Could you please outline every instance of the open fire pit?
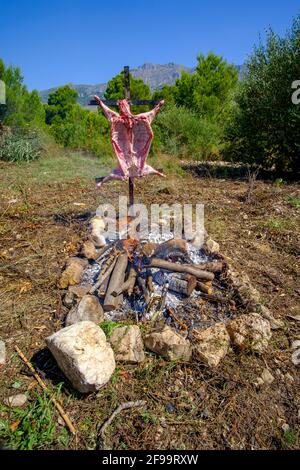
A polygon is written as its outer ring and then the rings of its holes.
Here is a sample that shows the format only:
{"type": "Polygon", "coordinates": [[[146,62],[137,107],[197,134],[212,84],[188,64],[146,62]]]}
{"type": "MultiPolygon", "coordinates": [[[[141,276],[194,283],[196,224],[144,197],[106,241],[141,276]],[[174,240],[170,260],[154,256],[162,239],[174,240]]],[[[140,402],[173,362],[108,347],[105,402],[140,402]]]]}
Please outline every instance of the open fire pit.
{"type": "Polygon", "coordinates": [[[67,296],[67,305],[74,301],[70,292],[76,297],[86,294],[96,295],[103,308],[106,319],[114,321],[124,321],[132,319],[138,321],[156,323],[162,320],[175,329],[192,336],[194,328],[205,328],[211,326],[216,322],[234,317],[236,310],[235,294],[226,281],[228,265],[223,256],[210,251],[207,245],[200,249],[183,239],[170,239],[163,242],[159,236],[150,233],[148,240],[139,241],[129,238],[121,240],[110,241],[102,248],[96,249],[91,240],[85,242],[81,250],[81,258],[90,257],[89,263],[83,270],[80,283],[75,287],[71,287],[67,296]]]}
{"type": "MultiPolygon", "coordinates": [[[[183,236],[181,228],[178,235],[174,237],[175,230],[163,231],[161,226],[166,221],[162,218],[154,230],[145,237],[140,233],[134,237],[128,227],[128,222],[134,225],[138,218],[135,212],[133,179],[152,174],[165,175],[146,164],[153,135],[151,124],[164,102],[160,102],[150,111],[136,115],[132,114],[129,101],[125,99],[117,102],[121,113],[113,111],[97,97],[95,98],[111,125],[111,141],[119,164],[107,177],[96,179],[98,187],[111,180],[129,180],[129,217],[119,216],[115,233],[107,235],[105,218],[98,215],[91,221],[91,233],[89,239],[84,242],[78,255],[69,259],[60,280],[60,288],[67,289],[63,296],[64,305],[70,309],[65,320],[65,327],[46,339],[47,344],[62,370],[75,388],[82,392],[96,391],[108,382],[115,368],[115,361],[137,364],[146,360],[145,349],[170,361],[198,361],[209,367],[216,367],[229,351],[231,345],[239,349],[248,349],[257,353],[264,351],[271,336],[271,326],[276,327],[276,322],[267,308],[261,305],[258,292],[252,287],[247,276],[231,270],[225,257],[220,254],[218,244],[206,236],[204,243],[199,243],[200,233],[193,239],[183,236]]],[[[174,215],[172,223],[174,229],[178,221],[174,215]]]]}
{"type": "Polygon", "coordinates": [[[176,239],[163,240],[151,233],[146,241],[129,238],[114,240],[105,240],[103,234],[99,233],[99,224],[105,228],[98,216],[91,221],[93,229],[88,239],[84,241],[77,255],[69,258],[59,282],[63,292],[63,303],[69,310],[64,320],[64,327],[45,340],[58,364],[75,388],[82,392],[96,391],[109,380],[118,362],[137,364],[146,361],[145,349],[150,355],[154,353],[170,361],[198,361],[206,366],[216,367],[231,348],[243,350],[248,349],[259,354],[265,350],[271,335],[271,328],[277,328],[278,324],[268,309],[260,303],[259,294],[251,285],[248,277],[244,274],[233,271],[225,257],[218,252],[218,244],[207,237],[202,247],[195,247],[191,241],[176,239]],[[96,224],[97,235],[94,230],[96,224]]]}

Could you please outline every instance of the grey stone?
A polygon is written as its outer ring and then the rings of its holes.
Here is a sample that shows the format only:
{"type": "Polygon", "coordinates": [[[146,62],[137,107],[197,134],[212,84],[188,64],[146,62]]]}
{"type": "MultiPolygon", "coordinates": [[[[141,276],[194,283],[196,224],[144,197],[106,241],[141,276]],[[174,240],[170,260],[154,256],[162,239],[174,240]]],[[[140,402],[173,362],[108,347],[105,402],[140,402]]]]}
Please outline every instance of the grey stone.
{"type": "Polygon", "coordinates": [[[220,248],[219,244],[212,239],[210,238],[209,238],[205,241],[205,245],[204,246],[206,251],[210,254],[214,254],[219,253],[220,249],[220,248]]]}
{"type": "Polygon", "coordinates": [[[193,355],[195,359],[211,367],[216,367],[225,356],[227,354],[230,344],[230,337],[228,333],[225,324],[220,322],[215,324],[215,325],[204,330],[196,330],[195,335],[197,342],[193,348],[193,355]]]}
{"type": "Polygon", "coordinates": [[[250,313],[248,314],[244,314],[230,322],[227,326],[227,330],[234,345],[241,350],[248,349],[255,352],[260,353],[264,352],[267,348],[271,335],[270,322],[257,313],[250,313]]]}
{"type": "Polygon", "coordinates": [[[228,271],[228,277],[233,287],[238,294],[241,300],[245,307],[253,309],[255,312],[257,305],[261,305],[260,303],[261,299],[260,294],[257,289],[254,288],[247,274],[243,272],[239,272],[235,271],[230,268],[228,271]]]}
{"type": "Polygon", "coordinates": [[[129,326],[119,327],[114,329],[110,338],[110,342],[114,351],[116,361],[120,361],[132,363],[139,363],[144,361],[145,357],[143,341],[139,327],[136,325],[131,325],[129,326]]]}
{"type": "Polygon", "coordinates": [[[63,299],[63,303],[65,307],[70,308],[75,304],[75,297],[74,293],[68,291],[64,294],[63,299]]]}
{"type": "Polygon", "coordinates": [[[261,377],[263,381],[266,385],[269,385],[275,380],[273,376],[267,368],[265,368],[262,373],[261,376],[261,377]]]}
{"type": "Polygon", "coordinates": [[[171,361],[174,360],[180,360],[178,359],[189,361],[191,354],[191,349],[190,342],[186,340],[169,326],[165,325],[164,326],[154,330],[144,337],[144,342],[145,346],[150,350],[160,355],[166,359],[171,361]]]}
{"type": "Polygon", "coordinates": [[[102,307],[99,302],[98,298],[93,295],[84,295],[77,306],[73,307],[68,314],[65,322],[66,326],[69,326],[76,323],[84,321],[91,321],[98,324],[104,320],[104,315],[102,307]]]}
{"type": "Polygon", "coordinates": [[[88,240],[84,242],[81,248],[81,254],[86,258],[90,260],[95,260],[97,257],[97,251],[93,242],[89,240],[88,240]]]}
{"type": "Polygon", "coordinates": [[[259,314],[260,312],[262,316],[268,320],[269,320],[270,324],[271,330],[276,330],[284,328],[284,322],[274,317],[271,312],[266,306],[262,305],[260,305],[259,308],[259,314]]]}
{"type": "Polygon", "coordinates": [[[78,284],[81,280],[82,275],[84,270],[88,263],[86,259],[75,257],[70,257],[66,264],[66,267],[62,274],[59,282],[59,286],[63,289],[67,288],[70,285],[74,285],[78,284]]]}

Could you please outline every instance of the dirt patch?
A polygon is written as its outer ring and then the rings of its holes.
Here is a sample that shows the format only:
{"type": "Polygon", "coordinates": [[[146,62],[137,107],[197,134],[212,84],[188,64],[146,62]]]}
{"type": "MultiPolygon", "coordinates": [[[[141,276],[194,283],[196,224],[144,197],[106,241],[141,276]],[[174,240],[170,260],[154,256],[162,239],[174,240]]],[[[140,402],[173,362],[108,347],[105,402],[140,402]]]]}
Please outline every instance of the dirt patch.
{"type": "MultiPolygon", "coordinates": [[[[115,407],[124,401],[145,399],[148,403],[144,409],[128,410],[118,416],[107,431],[107,439],[112,449],[299,449],[299,420],[300,416],[299,373],[291,361],[291,342],[300,337],[299,323],[289,317],[299,315],[299,252],[299,210],[291,201],[300,197],[299,184],[277,186],[259,180],[250,206],[242,201],[248,185],[242,181],[188,176],[164,181],[150,178],[137,184],[138,200],[148,203],[201,202],[205,204],[206,229],[212,237],[220,243],[222,252],[231,259],[236,268],[247,272],[253,285],[261,292],[264,304],[285,324],[283,329],[274,331],[270,346],[264,356],[230,353],[215,372],[197,364],[169,363],[150,354],[144,364],[137,367],[119,366],[113,376],[113,380],[95,395],[82,396],[73,391],[65,380],[62,392],[63,404],[79,430],[78,440],[70,439],[68,448],[91,448],[95,446],[97,425],[106,420],[115,407]],[[258,388],[254,383],[266,366],[275,378],[272,384],[258,388]]],[[[61,269],[67,258],[78,250],[80,242],[86,234],[89,217],[102,201],[117,202],[118,192],[127,189],[122,183],[108,185],[100,191],[95,188],[92,181],[81,178],[43,184],[23,181],[16,186],[12,175],[7,188],[3,190],[0,217],[1,242],[0,247],[1,266],[0,277],[0,333],[7,346],[8,360],[2,371],[0,382],[0,401],[12,394],[16,381],[20,382],[18,393],[27,392],[32,401],[32,379],[12,349],[16,343],[35,362],[50,388],[64,379],[45,347],[44,338],[61,327],[61,321],[67,312],[61,301],[61,294],[57,284],[61,269]]],[[[7,412],[1,411],[1,419],[9,419],[7,412]]],[[[64,447],[56,443],[46,448],[64,447]]]]}

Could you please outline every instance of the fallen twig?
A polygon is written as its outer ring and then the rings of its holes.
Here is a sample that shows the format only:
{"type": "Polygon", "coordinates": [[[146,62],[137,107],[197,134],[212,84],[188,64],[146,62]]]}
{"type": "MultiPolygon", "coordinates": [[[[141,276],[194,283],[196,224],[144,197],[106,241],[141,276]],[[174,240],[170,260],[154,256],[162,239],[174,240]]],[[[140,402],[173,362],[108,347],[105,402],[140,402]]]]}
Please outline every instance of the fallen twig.
{"type": "MultiPolygon", "coordinates": [[[[15,349],[23,361],[28,367],[43,390],[44,390],[50,394],[50,392],[46,385],[41,378],[37,373],[34,368],[33,366],[19,348],[18,346],[15,346],[15,349]]],[[[51,397],[51,399],[56,408],[59,412],[62,418],[63,418],[71,433],[75,435],[76,434],[76,430],[67,414],[66,413],[63,408],[54,397],[51,397]]]]}
{"type": "Polygon", "coordinates": [[[184,330],[188,330],[188,329],[187,325],[176,316],[174,310],[170,307],[168,307],[167,310],[168,313],[178,325],[179,325],[180,329],[184,330]]]}
{"type": "Polygon", "coordinates": [[[101,438],[104,442],[104,436],[106,428],[110,425],[114,418],[121,412],[126,409],[132,408],[135,407],[140,407],[145,405],[147,401],[141,400],[136,401],[124,402],[117,407],[108,419],[104,422],[99,431],[98,438],[98,443],[100,439],[101,438]]]}

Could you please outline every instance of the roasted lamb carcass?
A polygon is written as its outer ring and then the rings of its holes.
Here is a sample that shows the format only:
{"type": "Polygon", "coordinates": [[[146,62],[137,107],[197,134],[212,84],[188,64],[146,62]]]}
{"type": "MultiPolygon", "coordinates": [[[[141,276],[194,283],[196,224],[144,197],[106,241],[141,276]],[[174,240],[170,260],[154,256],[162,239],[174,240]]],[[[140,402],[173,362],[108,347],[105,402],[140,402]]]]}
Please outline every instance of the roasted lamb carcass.
{"type": "Polygon", "coordinates": [[[102,108],[105,115],[111,124],[111,141],[119,164],[117,168],[113,169],[111,173],[102,180],[97,186],[101,186],[105,183],[111,180],[125,180],[129,178],[141,177],[153,174],[165,177],[165,175],[145,163],[150,150],[152,140],[154,136],[151,128],[151,124],[155,116],[159,111],[164,102],[163,100],[151,111],[135,115],[131,114],[130,106],[127,100],[119,100],[118,105],[120,109],[120,113],[115,112],[109,108],[102,102],[98,96],[94,96],[96,100],[102,108]]]}

